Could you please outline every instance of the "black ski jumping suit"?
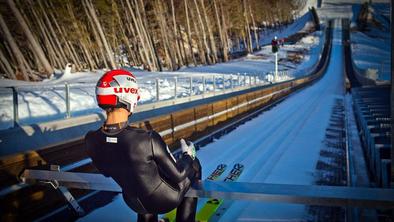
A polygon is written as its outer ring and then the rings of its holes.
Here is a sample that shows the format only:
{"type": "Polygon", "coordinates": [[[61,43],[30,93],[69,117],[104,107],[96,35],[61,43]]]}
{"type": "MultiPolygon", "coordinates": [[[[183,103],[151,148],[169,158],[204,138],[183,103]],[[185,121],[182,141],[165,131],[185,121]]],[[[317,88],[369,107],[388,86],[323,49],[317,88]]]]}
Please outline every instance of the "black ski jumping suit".
{"type": "MultiPolygon", "coordinates": [[[[184,200],[184,196],[195,179],[201,179],[201,167],[197,159],[193,160],[190,156],[185,154],[176,162],[170,153],[167,146],[159,134],[154,131],[147,131],[131,127],[126,125],[116,130],[107,130],[103,127],[98,130],[89,132],[85,138],[86,145],[88,154],[97,168],[103,175],[112,177],[121,187],[123,191],[123,198],[129,207],[139,214],[159,214],[168,212],[178,206],[184,200]]],[[[195,209],[194,213],[190,219],[194,221],[195,209]]]]}

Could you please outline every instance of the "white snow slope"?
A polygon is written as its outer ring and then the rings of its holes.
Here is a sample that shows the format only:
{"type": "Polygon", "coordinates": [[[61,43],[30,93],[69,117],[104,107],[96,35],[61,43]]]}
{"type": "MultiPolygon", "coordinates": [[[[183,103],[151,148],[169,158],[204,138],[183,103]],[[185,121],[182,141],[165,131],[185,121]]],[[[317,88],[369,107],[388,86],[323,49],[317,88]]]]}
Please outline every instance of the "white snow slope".
{"type": "MultiPolygon", "coordinates": [[[[331,108],[336,98],[343,97],[343,60],[340,23],[338,19],[335,24],[333,45],[330,62],[324,77],[313,85],[291,96],[275,107],[252,120],[240,126],[235,130],[217,140],[201,148],[197,154],[203,166],[203,177],[207,176],[219,163],[225,163],[230,167],[237,162],[245,165],[245,170],[238,181],[284,184],[314,184],[313,176],[325,130],[328,124],[331,108]]],[[[257,202],[235,201],[219,221],[297,221],[306,219],[306,209],[305,205],[285,204],[276,204],[257,202]]],[[[79,221],[95,221],[99,220],[124,221],[136,220],[136,215],[124,203],[119,194],[112,203],[92,212],[79,221]]]]}

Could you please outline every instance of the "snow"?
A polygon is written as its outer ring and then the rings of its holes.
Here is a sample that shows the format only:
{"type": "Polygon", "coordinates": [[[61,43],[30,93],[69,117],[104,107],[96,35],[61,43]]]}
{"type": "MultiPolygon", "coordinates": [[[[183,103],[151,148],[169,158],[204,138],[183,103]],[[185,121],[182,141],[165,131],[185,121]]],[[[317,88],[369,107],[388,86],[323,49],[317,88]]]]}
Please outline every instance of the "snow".
{"type": "Polygon", "coordinates": [[[354,67],[358,73],[365,76],[374,78],[374,75],[369,74],[376,71],[376,79],[378,84],[389,84],[391,79],[390,69],[391,71],[391,52],[390,13],[390,0],[376,0],[372,1],[362,0],[327,0],[322,3],[323,7],[318,10],[319,16],[330,18],[349,18],[351,22],[350,26],[351,28],[350,38],[351,42],[352,58],[354,63],[354,67]],[[366,29],[363,31],[357,30],[357,21],[361,8],[361,4],[366,2],[371,2],[369,9],[373,19],[373,22],[368,22],[366,29]]]}
{"type": "Polygon", "coordinates": [[[260,45],[266,45],[270,44],[272,39],[276,36],[280,39],[285,38],[289,36],[298,32],[305,31],[306,27],[310,27],[310,22],[313,21],[312,14],[311,12],[308,12],[296,20],[297,21],[284,27],[281,27],[280,30],[265,30],[259,34],[259,41],[260,45]]]}
{"type": "MultiPolygon", "coordinates": [[[[294,45],[284,45],[279,51],[279,68],[280,74],[277,80],[273,79],[274,61],[274,56],[271,52],[271,45],[263,46],[261,50],[252,54],[224,63],[219,63],[214,65],[191,67],[184,67],[175,72],[166,71],[162,72],[150,72],[141,70],[137,68],[129,68],[137,77],[139,83],[141,96],[140,104],[148,103],[156,101],[156,81],[158,77],[160,84],[160,100],[174,99],[175,77],[177,77],[177,97],[185,97],[190,95],[190,77],[193,77],[192,95],[201,94],[203,90],[202,77],[206,78],[206,91],[213,91],[213,76],[215,76],[216,90],[231,87],[229,78],[233,79],[233,84],[238,85],[249,81],[248,75],[259,75],[259,81],[285,81],[303,75],[313,68],[319,59],[323,47],[324,39],[322,32],[318,31],[302,39],[294,45]],[[288,59],[289,54],[297,54],[300,58],[300,62],[294,62],[288,59]],[[241,78],[238,84],[238,74],[241,78]]],[[[71,116],[85,115],[90,113],[101,112],[96,103],[94,87],[97,81],[106,70],[99,70],[92,72],[80,72],[72,73],[68,72],[62,73],[58,71],[48,80],[36,83],[3,79],[0,82],[0,130],[8,129],[13,127],[13,100],[11,87],[18,87],[18,106],[19,124],[26,125],[66,118],[66,100],[65,83],[70,85],[70,104],[71,116]]],[[[268,44],[274,36],[285,37],[303,29],[311,18],[310,12],[284,29],[266,34],[262,34],[261,44],[268,44]]]]}
{"type": "MultiPolygon", "coordinates": [[[[333,47],[331,57],[336,59],[331,59],[326,73],[322,79],[313,85],[291,96],[281,103],[252,120],[238,127],[238,128],[200,149],[197,153],[203,167],[203,178],[213,171],[219,163],[225,163],[230,167],[237,162],[245,165],[244,173],[239,178],[239,182],[260,182],[282,184],[314,184],[314,172],[325,131],[335,99],[339,97],[343,98],[343,58],[341,41],[342,37],[338,19],[335,24],[333,47]]],[[[299,221],[307,218],[305,205],[267,203],[242,201],[234,201],[219,221],[299,221]]],[[[115,201],[104,207],[96,210],[79,221],[90,221],[112,219],[113,215],[108,213],[114,209],[121,215],[127,215],[127,219],[136,219],[135,213],[126,207],[119,195],[115,201]]],[[[119,218],[120,222],[126,218],[119,218]]]]}
{"type": "Polygon", "coordinates": [[[299,10],[301,11],[298,13],[302,15],[307,13],[309,9],[310,8],[315,7],[313,8],[318,8],[318,0],[309,0],[307,1],[306,2],[306,3],[303,9],[299,10]]]}
{"type": "Polygon", "coordinates": [[[390,3],[374,3],[369,9],[375,22],[375,24],[368,22],[367,29],[363,31],[353,30],[350,37],[351,42],[352,58],[355,65],[354,66],[358,73],[376,81],[382,83],[389,83],[391,79],[391,52],[389,47],[391,43],[390,24],[390,3]]]}

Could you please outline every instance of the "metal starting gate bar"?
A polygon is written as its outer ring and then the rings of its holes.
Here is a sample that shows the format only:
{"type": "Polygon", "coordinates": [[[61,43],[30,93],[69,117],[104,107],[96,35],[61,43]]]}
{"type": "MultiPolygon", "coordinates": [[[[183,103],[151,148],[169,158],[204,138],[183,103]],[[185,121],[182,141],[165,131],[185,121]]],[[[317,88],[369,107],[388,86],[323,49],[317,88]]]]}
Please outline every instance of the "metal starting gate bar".
{"type": "MultiPolygon", "coordinates": [[[[299,185],[255,183],[232,182],[202,181],[194,185],[188,192],[186,196],[193,197],[198,197],[224,199],[260,201],[269,202],[292,203],[311,205],[340,206],[347,206],[367,208],[385,208],[394,209],[394,189],[370,188],[334,186],[299,185]]],[[[69,172],[64,172],[45,170],[26,169],[21,176],[22,182],[29,183],[43,182],[52,184],[55,188],[61,186],[69,188],[74,188],[96,190],[118,192],[122,191],[118,184],[112,178],[104,176],[100,174],[69,172]]]]}

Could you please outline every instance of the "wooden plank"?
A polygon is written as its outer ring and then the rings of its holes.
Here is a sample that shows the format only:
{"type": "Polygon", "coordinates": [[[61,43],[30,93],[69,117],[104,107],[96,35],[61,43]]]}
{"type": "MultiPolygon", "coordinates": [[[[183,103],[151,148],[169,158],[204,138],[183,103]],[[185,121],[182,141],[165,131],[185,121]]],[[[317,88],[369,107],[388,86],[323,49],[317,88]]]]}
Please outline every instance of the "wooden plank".
{"type": "Polygon", "coordinates": [[[169,115],[163,115],[158,117],[157,117],[149,119],[150,120],[141,121],[140,123],[140,127],[147,130],[154,130],[158,132],[163,131],[172,127],[172,123],[171,116],[169,115]]]}
{"type": "MultiPolygon", "coordinates": [[[[205,104],[195,108],[195,115],[196,119],[200,119],[205,117],[210,116],[213,114],[212,109],[212,104],[205,104]]],[[[212,122],[213,124],[212,120],[207,119],[206,121],[196,124],[195,129],[195,130],[199,132],[203,131],[208,127],[213,125],[212,122]]]]}
{"type": "Polygon", "coordinates": [[[195,114],[195,118],[198,119],[211,115],[212,115],[212,110],[211,106],[213,105],[209,104],[204,104],[199,106],[194,109],[195,114]]]}
{"type": "MultiPolygon", "coordinates": [[[[253,93],[249,93],[248,97],[248,101],[252,101],[256,99],[257,97],[258,99],[257,94],[256,92],[251,92],[253,93]]],[[[253,103],[249,104],[249,110],[254,109],[257,107],[257,103],[253,103]]]]}
{"type": "Polygon", "coordinates": [[[194,108],[190,108],[192,109],[187,109],[175,112],[171,114],[173,119],[173,123],[175,127],[176,126],[193,121],[194,119],[195,121],[195,112],[194,108]]]}
{"type": "Polygon", "coordinates": [[[220,101],[213,103],[213,113],[216,113],[226,110],[226,100],[221,100],[223,101],[220,101]]]}
{"type": "MultiPolygon", "coordinates": [[[[223,101],[220,101],[213,103],[213,113],[216,114],[221,112],[225,110],[226,110],[227,105],[226,104],[226,100],[221,100],[223,101]]],[[[219,123],[220,122],[227,120],[227,114],[225,113],[223,114],[222,114],[213,118],[213,124],[215,125],[219,123]]]]}
{"type": "MultiPolygon", "coordinates": [[[[246,95],[242,95],[238,96],[238,103],[241,104],[245,103],[247,102],[247,98],[246,95]]],[[[238,113],[241,114],[247,111],[247,106],[242,106],[244,107],[240,107],[238,110],[238,113]]]]}
{"type": "Polygon", "coordinates": [[[162,136],[163,139],[168,146],[170,146],[174,145],[175,141],[172,134],[170,134],[162,136]]]}
{"type": "MultiPolygon", "coordinates": [[[[237,97],[232,97],[227,100],[227,106],[228,108],[232,108],[238,105],[238,101],[237,97]]],[[[227,114],[227,117],[230,118],[232,118],[236,116],[237,114],[238,116],[238,109],[234,109],[236,110],[229,111],[227,114]]]]}
{"type": "Polygon", "coordinates": [[[182,138],[187,138],[193,135],[194,132],[195,134],[196,128],[195,130],[195,125],[192,126],[184,129],[183,129],[179,131],[176,131],[172,134],[174,135],[173,137],[175,141],[176,141],[182,138]]]}

